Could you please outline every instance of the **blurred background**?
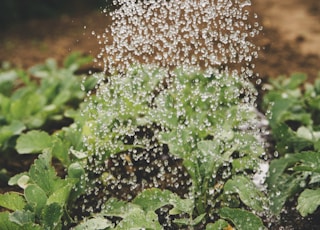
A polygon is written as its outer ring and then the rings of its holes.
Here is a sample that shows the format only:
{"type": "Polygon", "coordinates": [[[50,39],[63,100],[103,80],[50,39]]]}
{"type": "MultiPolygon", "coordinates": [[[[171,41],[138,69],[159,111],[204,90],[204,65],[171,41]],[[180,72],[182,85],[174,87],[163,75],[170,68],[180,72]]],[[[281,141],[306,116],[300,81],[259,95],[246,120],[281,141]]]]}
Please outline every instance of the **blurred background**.
{"type": "Polygon", "coordinates": [[[69,1],[61,0],[5,0],[0,0],[0,22],[2,26],[8,26],[13,23],[34,18],[43,18],[54,17],[64,13],[80,11],[96,9],[105,6],[106,2],[105,0],[67,0],[69,1]]]}
{"type": "MultiPolygon", "coordinates": [[[[18,67],[27,68],[35,64],[44,62],[47,58],[52,57],[60,61],[71,52],[78,51],[95,57],[102,48],[97,35],[102,34],[111,23],[111,19],[102,12],[105,8],[112,9],[112,0],[0,0],[0,64],[7,61],[18,67]]],[[[263,77],[276,77],[283,74],[289,75],[293,72],[305,72],[313,79],[317,76],[320,70],[320,0],[251,0],[252,6],[249,10],[258,15],[258,22],[264,27],[260,37],[256,37],[256,44],[262,48],[259,58],[255,61],[256,71],[263,77]]]]}

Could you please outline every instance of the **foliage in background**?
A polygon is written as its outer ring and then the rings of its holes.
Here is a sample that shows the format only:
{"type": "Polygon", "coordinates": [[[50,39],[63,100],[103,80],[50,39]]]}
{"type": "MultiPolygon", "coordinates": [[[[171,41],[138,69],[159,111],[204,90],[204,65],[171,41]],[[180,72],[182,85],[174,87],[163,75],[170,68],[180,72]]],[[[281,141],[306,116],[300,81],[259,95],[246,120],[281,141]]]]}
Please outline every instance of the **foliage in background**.
{"type": "MultiPolygon", "coordinates": [[[[54,131],[65,123],[70,123],[67,118],[69,118],[72,111],[78,109],[79,103],[83,101],[86,93],[81,87],[83,77],[75,75],[75,71],[81,65],[91,61],[91,57],[81,57],[81,55],[75,53],[66,58],[64,64],[64,68],[58,68],[56,62],[49,58],[44,65],[34,66],[26,72],[22,70],[5,69],[0,72],[0,148],[3,152],[14,147],[16,143],[16,139],[24,132],[29,130],[40,129],[45,130],[50,133],[54,131]]],[[[51,142],[48,138],[44,141],[40,143],[35,139],[28,144],[34,148],[29,151],[18,144],[18,152],[22,154],[27,153],[39,152],[37,145],[47,145],[51,142]]],[[[94,86],[94,80],[90,79],[84,82],[87,91],[94,86]]]]}
{"type": "Polygon", "coordinates": [[[273,79],[269,88],[269,92],[264,96],[265,105],[270,113],[269,119],[273,137],[276,144],[276,150],[280,157],[271,161],[267,183],[270,191],[271,209],[277,216],[281,212],[286,202],[293,198],[297,200],[297,209],[300,213],[304,217],[315,212],[320,204],[320,100],[320,76],[313,84],[306,82],[306,76],[303,74],[293,74],[292,77],[273,79]]]}

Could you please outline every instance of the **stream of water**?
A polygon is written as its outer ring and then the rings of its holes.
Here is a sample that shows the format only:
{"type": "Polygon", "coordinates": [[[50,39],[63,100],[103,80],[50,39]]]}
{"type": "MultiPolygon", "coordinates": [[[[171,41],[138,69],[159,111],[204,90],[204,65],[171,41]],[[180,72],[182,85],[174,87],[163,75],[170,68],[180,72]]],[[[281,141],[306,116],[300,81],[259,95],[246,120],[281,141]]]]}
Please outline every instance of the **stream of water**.
{"type": "MultiPolygon", "coordinates": [[[[95,94],[86,111],[98,111],[92,115],[94,137],[99,137],[100,141],[90,138],[85,140],[87,148],[94,152],[87,169],[93,174],[105,177],[106,184],[97,186],[86,193],[100,195],[105,192],[104,186],[113,191],[117,190],[116,196],[130,201],[134,196],[134,192],[149,187],[169,188],[185,197],[189,196],[187,189],[191,182],[189,177],[179,158],[170,154],[170,145],[158,144],[158,139],[166,139],[160,133],[170,130],[170,122],[176,118],[185,117],[183,123],[179,121],[177,127],[176,143],[185,137],[186,127],[193,125],[194,121],[180,102],[173,106],[176,112],[161,118],[162,111],[158,108],[166,105],[169,92],[181,96],[181,101],[188,100],[200,96],[204,102],[211,102],[206,115],[214,117],[220,106],[219,101],[220,95],[211,95],[200,91],[200,83],[195,80],[191,86],[192,90],[188,96],[182,93],[186,86],[172,79],[179,78],[179,72],[192,74],[199,71],[208,79],[214,73],[216,80],[207,85],[208,89],[232,87],[239,83],[244,87],[238,91],[236,90],[225,95],[227,101],[242,97],[241,111],[253,110],[255,103],[256,93],[249,82],[258,75],[254,71],[253,59],[258,57],[259,48],[254,43],[254,38],[261,32],[261,27],[257,21],[248,19],[256,19],[257,15],[250,11],[251,0],[177,0],[173,1],[163,0],[118,0],[114,2],[116,9],[110,12],[105,10],[112,18],[112,24],[105,29],[105,33],[98,35],[102,47],[96,61],[103,64],[105,73],[111,76],[107,78],[98,76],[99,80],[95,94]],[[123,145],[143,146],[143,152],[140,148],[127,149],[123,145]],[[231,83],[224,80],[227,76],[233,79],[231,83]],[[131,162],[143,162],[139,167],[131,162]],[[115,157],[111,152],[116,152],[123,148],[115,157]],[[104,167],[94,161],[105,162],[104,167]],[[153,121],[158,121],[159,126],[154,125],[153,121]],[[110,168],[107,173],[105,167],[110,168]],[[152,107],[156,104],[156,110],[152,107]]],[[[238,125],[243,130],[254,130],[259,137],[259,127],[254,127],[255,120],[238,125]]],[[[198,127],[200,131],[209,129],[211,124],[208,118],[198,127]]],[[[190,144],[196,146],[198,139],[190,138],[190,144]]],[[[197,103],[191,104],[191,110],[198,111],[197,103]]],[[[95,204],[99,207],[105,202],[105,198],[95,204]]],[[[223,126],[218,129],[228,138],[223,126]]]]}

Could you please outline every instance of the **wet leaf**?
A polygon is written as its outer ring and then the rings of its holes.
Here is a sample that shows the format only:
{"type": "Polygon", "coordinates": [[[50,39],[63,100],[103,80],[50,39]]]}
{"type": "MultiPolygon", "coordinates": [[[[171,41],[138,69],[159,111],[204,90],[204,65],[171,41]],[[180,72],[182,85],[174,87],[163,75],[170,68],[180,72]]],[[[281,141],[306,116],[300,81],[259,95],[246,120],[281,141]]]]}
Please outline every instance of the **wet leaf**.
{"type": "Polygon", "coordinates": [[[63,214],[63,210],[61,206],[57,203],[52,203],[50,204],[45,206],[42,212],[42,216],[41,214],[43,224],[45,229],[56,229],[58,225],[59,227],[61,224],[61,218],[63,214]]]}
{"type": "Polygon", "coordinates": [[[305,189],[300,195],[298,199],[298,202],[297,209],[303,217],[305,217],[310,214],[314,213],[316,211],[320,204],[320,189],[313,190],[311,189],[305,189]]]}
{"type": "Polygon", "coordinates": [[[85,173],[85,171],[81,164],[77,162],[70,164],[68,168],[68,176],[71,178],[75,178],[80,179],[85,173]]]}
{"type": "Polygon", "coordinates": [[[162,190],[155,188],[151,188],[153,189],[147,189],[140,193],[138,195],[132,202],[134,204],[138,205],[144,210],[147,212],[150,211],[155,211],[160,208],[168,204],[169,204],[170,200],[173,196],[172,192],[171,192],[167,190],[162,190]]]}
{"type": "Polygon", "coordinates": [[[270,205],[270,209],[274,214],[279,215],[287,199],[291,197],[298,192],[301,188],[300,183],[307,179],[300,176],[297,176],[297,174],[290,175],[286,174],[284,174],[278,177],[278,183],[272,185],[271,189],[269,193],[270,205]]]}
{"type": "Polygon", "coordinates": [[[197,225],[205,218],[206,214],[207,213],[204,213],[198,216],[194,219],[190,218],[186,219],[188,218],[176,219],[175,218],[174,223],[180,224],[188,226],[195,226],[197,225]]]}
{"type": "Polygon", "coordinates": [[[199,149],[201,154],[199,154],[198,158],[201,162],[200,167],[200,172],[203,172],[204,177],[212,177],[212,176],[216,171],[224,162],[228,160],[228,156],[223,155],[222,152],[221,144],[217,141],[199,141],[197,145],[198,149],[199,149]]]}
{"type": "Polygon", "coordinates": [[[228,180],[224,186],[224,192],[227,193],[235,193],[239,194],[241,201],[249,207],[257,211],[262,211],[263,209],[263,202],[265,199],[262,192],[261,193],[251,180],[244,176],[234,176],[232,179],[228,180]]]}
{"type": "Polygon", "coordinates": [[[267,183],[269,188],[271,188],[276,187],[279,180],[279,177],[283,174],[287,167],[289,167],[295,163],[297,161],[292,156],[288,155],[287,156],[283,158],[275,159],[272,161],[271,162],[269,168],[269,174],[266,180],[267,183]]]}
{"type": "Polygon", "coordinates": [[[47,205],[54,203],[56,203],[63,207],[67,202],[70,194],[71,189],[73,188],[73,184],[72,183],[68,183],[68,184],[55,190],[52,195],[49,196],[47,200],[47,205]]]}
{"type": "Polygon", "coordinates": [[[155,188],[150,188],[152,189],[147,189],[140,193],[132,202],[132,204],[138,205],[144,210],[147,212],[151,211],[155,211],[160,208],[166,205],[170,204],[174,206],[175,212],[182,213],[192,213],[192,211],[194,207],[193,201],[189,199],[182,199],[177,195],[168,190],[163,190],[155,188]]]}
{"type": "Polygon", "coordinates": [[[112,222],[104,218],[100,217],[96,217],[86,220],[82,223],[78,225],[73,229],[75,230],[103,230],[113,226],[112,222]]]}
{"type": "Polygon", "coordinates": [[[105,206],[101,213],[102,214],[108,216],[114,216],[124,218],[131,208],[132,209],[137,208],[137,205],[135,205],[128,203],[124,201],[118,200],[115,198],[110,198],[105,204],[105,206]]]}
{"type": "Polygon", "coordinates": [[[320,173],[320,155],[318,152],[306,151],[307,152],[302,152],[298,154],[295,154],[292,156],[296,159],[296,163],[294,167],[292,168],[296,171],[302,171],[300,172],[307,171],[316,173],[320,173]]]}
{"type": "Polygon", "coordinates": [[[129,229],[145,229],[160,230],[163,228],[162,227],[158,221],[158,217],[156,213],[152,212],[148,212],[146,213],[141,209],[136,208],[131,210],[130,210],[122,221],[117,225],[116,230],[129,229]]]}
{"type": "Polygon", "coordinates": [[[9,214],[9,220],[21,226],[24,226],[25,224],[34,223],[35,217],[34,213],[33,213],[30,211],[24,211],[18,210],[14,212],[9,214]]]}
{"type": "Polygon", "coordinates": [[[24,198],[23,198],[21,194],[14,192],[8,192],[10,193],[0,194],[0,206],[13,211],[20,210],[21,210],[25,207],[26,203],[24,198]]]}
{"type": "Polygon", "coordinates": [[[206,230],[224,230],[228,229],[229,225],[230,226],[228,222],[222,219],[217,220],[216,222],[207,224],[206,226],[206,230]]]}
{"type": "Polygon", "coordinates": [[[221,217],[230,221],[231,221],[238,230],[264,230],[268,229],[263,225],[263,223],[259,217],[248,211],[240,209],[235,209],[226,207],[222,207],[218,212],[218,213],[221,217]]]}

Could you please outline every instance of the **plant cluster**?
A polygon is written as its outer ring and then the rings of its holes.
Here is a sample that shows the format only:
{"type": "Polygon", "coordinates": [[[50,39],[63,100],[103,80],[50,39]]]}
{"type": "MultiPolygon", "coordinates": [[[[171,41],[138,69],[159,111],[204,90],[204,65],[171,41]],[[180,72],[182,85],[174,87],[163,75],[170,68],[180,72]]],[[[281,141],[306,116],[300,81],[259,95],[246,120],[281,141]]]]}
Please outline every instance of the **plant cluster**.
{"type": "MultiPolygon", "coordinates": [[[[74,73],[81,65],[91,62],[91,57],[84,57],[78,53],[73,53],[65,59],[63,68],[59,68],[54,60],[48,59],[45,64],[33,67],[27,71],[15,70],[5,66],[1,71],[0,118],[1,125],[0,132],[1,158],[10,158],[15,151],[21,154],[38,154],[43,152],[30,168],[29,172],[24,172],[16,175],[8,181],[9,185],[18,185],[25,193],[11,192],[1,195],[0,206],[15,212],[10,214],[6,212],[1,212],[1,228],[6,229],[58,229],[62,227],[61,217],[65,212],[66,204],[76,198],[81,192],[78,181],[83,169],[78,163],[71,161],[72,157],[69,156],[70,148],[82,149],[82,140],[76,126],[73,122],[74,118],[78,116],[79,105],[84,99],[87,91],[93,88],[96,82],[94,78],[86,79],[74,73]],[[67,169],[68,178],[61,178],[56,175],[56,171],[52,164],[52,158],[58,159],[67,169]]],[[[2,175],[6,172],[5,166],[3,166],[2,175]]]]}
{"type": "MultiPolygon", "coordinates": [[[[134,228],[161,229],[165,223],[159,221],[158,210],[165,209],[170,223],[176,226],[191,228],[221,229],[233,226],[239,229],[260,229],[265,228],[259,216],[267,206],[265,196],[252,181],[252,175],[257,170],[263,150],[254,133],[247,130],[251,120],[255,118],[256,113],[248,108],[241,97],[246,97],[242,91],[243,85],[239,79],[217,73],[207,74],[177,70],[174,76],[167,77],[162,71],[146,67],[135,67],[128,71],[125,77],[114,76],[109,78],[107,83],[102,81],[97,90],[91,94],[89,99],[83,100],[85,93],[81,88],[81,81],[87,90],[91,89],[97,81],[93,76],[84,81],[73,73],[83,60],[74,54],[66,60],[64,68],[58,69],[53,61],[49,61],[43,66],[38,66],[30,70],[30,76],[25,73],[18,75],[16,71],[1,71],[7,80],[2,82],[1,87],[8,90],[1,95],[4,99],[1,108],[3,126],[2,131],[2,151],[16,151],[21,154],[41,153],[27,172],[23,172],[11,178],[8,183],[19,186],[24,192],[10,192],[0,195],[0,205],[7,210],[0,214],[1,221],[7,229],[60,229],[73,227],[77,229],[127,229],[134,228]],[[115,197],[105,200],[98,209],[92,208],[91,214],[80,221],[74,214],[74,205],[84,196],[88,198],[92,197],[98,184],[106,185],[117,180],[117,175],[109,175],[107,160],[113,156],[128,153],[126,160],[132,163],[134,157],[139,158],[139,152],[160,152],[165,150],[176,159],[180,160],[189,181],[187,191],[182,196],[169,189],[160,187],[155,184],[139,191],[137,195],[126,201],[120,200],[115,197]],[[68,117],[74,121],[67,126],[54,130],[46,130],[47,121],[59,121],[68,117]],[[52,164],[52,159],[58,159],[65,169],[64,176],[58,176],[52,164]],[[152,129],[152,135],[137,135],[142,130],[152,129]],[[20,104],[29,105],[26,109],[19,108],[20,104]],[[15,86],[19,79],[23,80],[22,84],[15,86]],[[15,113],[14,108],[20,111],[15,113]]],[[[158,180],[168,172],[158,174],[158,180]]],[[[135,182],[138,173],[131,178],[135,182]]]]}
{"type": "Polygon", "coordinates": [[[163,70],[150,67],[133,67],[124,74],[107,77],[100,75],[81,77],[74,74],[78,67],[89,60],[74,53],[66,59],[62,69],[52,60],[26,71],[1,69],[0,96],[0,142],[2,157],[9,157],[14,152],[21,154],[39,154],[27,172],[22,172],[10,178],[7,182],[19,190],[0,194],[0,206],[4,208],[0,215],[1,229],[164,229],[176,228],[183,229],[265,229],[262,219],[269,211],[278,216],[288,200],[297,199],[297,210],[304,216],[314,213],[319,205],[319,121],[320,79],[313,84],[305,83],[305,75],[296,74],[287,79],[272,80],[264,98],[264,105],[269,114],[269,121],[278,156],[271,161],[267,181],[267,191],[261,191],[258,185],[253,182],[253,176],[258,170],[264,151],[262,143],[257,137],[257,113],[247,101],[251,86],[239,78],[213,71],[209,74],[190,70],[177,70],[169,77],[163,70]],[[53,160],[58,160],[64,169],[59,171],[53,165],[53,160]]]}
{"type": "Polygon", "coordinates": [[[288,78],[280,77],[276,79],[270,80],[269,91],[264,98],[266,109],[270,111],[269,119],[272,132],[278,157],[271,162],[267,182],[269,190],[270,204],[270,208],[275,214],[279,215],[286,203],[293,199],[296,204],[296,208],[303,217],[315,212],[320,204],[320,152],[320,121],[319,117],[320,109],[320,79],[316,79],[314,84],[308,83],[304,74],[294,74],[288,78]]]}
{"type": "MultiPolygon", "coordinates": [[[[243,85],[239,79],[218,73],[207,75],[197,72],[177,70],[174,76],[168,77],[160,70],[137,67],[127,72],[125,77],[116,76],[109,78],[109,84],[102,85],[87,112],[85,139],[87,148],[96,162],[100,160],[102,164],[109,157],[115,154],[127,153],[128,161],[139,156],[139,151],[155,152],[167,149],[170,154],[180,159],[191,180],[191,184],[188,194],[181,199],[172,193],[168,199],[169,191],[163,192],[154,189],[147,192],[146,196],[139,194],[140,207],[129,212],[125,208],[121,213],[109,214],[102,207],[104,215],[123,218],[116,228],[131,221],[132,227],[146,226],[146,228],[157,229],[159,225],[155,224],[155,218],[147,218],[151,211],[155,217],[155,211],[161,207],[171,204],[172,208],[168,215],[179,214],[184,218],[175,217],[174,223],[179,225],[192,227],[207,223],[207,228],[215,229],[222,224],[224,226],[233,225],[240,229],[248,228],[257,229],[264,227],[256,212],[263,212],[265,207],[265,198],[250,178],[258,169],[259,157],[265,152],[253,134],[243,128],[258,116],[240,98],[243,85]],[[147,204],[153,199],[164,200],[151,210],[147,210],[141,204],[142,196],[147,204]],[[134,135],[142,130],[153,130],[152,136],[142,137],[134,135]],[[131,214],[141,221],[136,223],[132,222],[131,214]],[[177,206],[179,202],[184,202],[186,207],[177,206]],[[128,136],[133,138],[128,142],[128,136]]],[[[104,182],[103,176],[106,169],[95,164],[93,170],[95,175],[102,174],[96,182],[106,183],[113,183],[110,177],[104,182]]],[[[160,180],[167,175],[158,172],[156,177],[160,180]]],[[[114,205],[108,201],[103,206],[109,207],[114,205]]],[[[137,177],[136,173],[131,173],[131,180],[137,177]]],[[[100,212],[97,223],[102,218],[100,212]]],[[[89,220],[91,224],[94,218],[89,220]]],[[[132,202],[136,202],[136,197],[132,202]]]]}

